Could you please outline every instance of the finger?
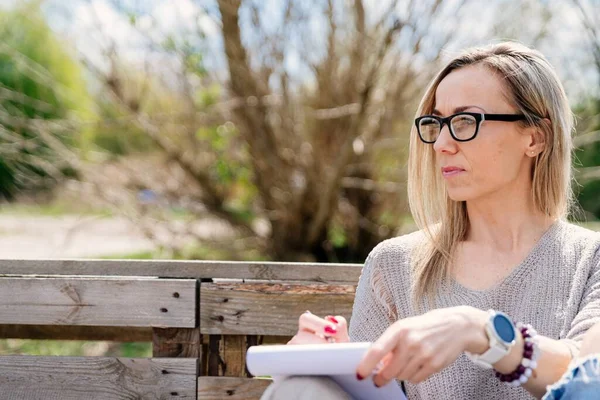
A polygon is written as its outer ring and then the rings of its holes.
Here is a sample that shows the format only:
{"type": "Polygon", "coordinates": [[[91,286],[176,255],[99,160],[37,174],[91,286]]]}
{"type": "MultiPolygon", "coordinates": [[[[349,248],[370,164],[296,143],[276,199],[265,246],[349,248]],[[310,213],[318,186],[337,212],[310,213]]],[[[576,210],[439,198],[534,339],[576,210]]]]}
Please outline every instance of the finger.
{"type": "Polygon", "coordinates": [[[423,361],[421,357],[417,356],[414,356],[409,359],[407,359],[405,363],[401,365],[395,376],[401,380],[408,380],[408,378],[413,376],[423,365],[423,361]]]}
{"type": "Polygon", "coordinates": [[[380,336],[380,338],[372,344],[363,357],[357,368],[357,375],[363,378],[365,378],[370,375],[373,370],[377,365],[388,353],[392,352],[397,344],[398,338],[395,336],[403,333],[396,329],[388,329],[380,336]]]}
{"type": "Polygon", "coordinates": [[[372,372],[373,375],[376,375],[383,370],[383,368],[387,366],[391,361],[393,358],[394,354],[393,353],[389,353],[380,361],[372,372]]]}
{"type": "Polygon", "coordinates": [[[416,371],[414,375],[406,379],[408,381],[412,383],[419,383],[425,380],[437,371],[433,370],[430,366],[424,366],[426,365],[422,366],[416,371]]]}
{"type": "Polygon", "coordinates": [[[337,315],[335,316],[329,315],[324,318],[332,322],[340,327],[347,327],[347,322],[345,318],[343,316],[337,315]]]}
{"type": "MultiPolygon", "coordinates": [[[[415,379],[419,382],[426,379],[431,375],[443,369],[446,364],[445,357],[443,354],[443,348],[429,344],[427,345],[422,345],[417,348],[418,352],[408,363],[405,368],[401,371],[397,377],[402,380],[410,381],[412,383],[415,379]]],[[[441,342],[438,344],[444,346],[441,342]]]]}
{"type": "Polygon", "coordinates": [[[403,379],[412,383],[418,383],[426,379],[433,374],[440,371],[443,367],[443,364],[439,361],[439,358],[436,357],[428,359],[422,360],[414,364],[417,366],[413,366],[410,371],[407,369],[403,375],[405,378],[403,379]]]}
{"type": "Polygon", "coordinates": [[[288,345],[309,344],[324,344],[328,343],[327,339],[323,336],[316,335],[316,334],[305,331],[300,331],[287,343],[288,345]]]}
{"type": "Polygon", "coordinates": [[[374,384],[379,387],[384,386],[390,381],[395,378],[398,377],[402,370],[408,365],[410,365],[411,355],[409,351],[399,351],[397,347],[396,350],[386,355],[383,360],[383,365],[374,376],[373,379],[374,384]]]}
{"type": "Polygon", "coordinates": [[[329,315],[325,317],[325,320],[333,322],[337,328],[337,333],[332,335],[337,340],[349,341],[348,328],[346,319],[342,316],[337,315],[333,316],[329,315]]]}
{"type": "Polygon", "coordinates": [[[330,336],[334,336],[338,333],[338,329],[335,324],[322,318],[310,313],[303,313],[299,318],[299,331],[308,331],[313,333],[326,335],[330,336]]]}

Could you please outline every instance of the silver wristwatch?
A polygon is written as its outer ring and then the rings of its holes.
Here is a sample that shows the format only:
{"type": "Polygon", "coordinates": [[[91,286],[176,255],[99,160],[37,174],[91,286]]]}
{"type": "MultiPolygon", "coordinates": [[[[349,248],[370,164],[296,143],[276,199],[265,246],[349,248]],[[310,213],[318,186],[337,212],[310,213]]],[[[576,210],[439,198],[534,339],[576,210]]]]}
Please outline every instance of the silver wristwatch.
{"type": "Polygon", "coordinates": [[[494,364],[500,360],[510,352],[516,341],[516,329],[514,324],[511,320],[505,313],[489,310],[489,318],[485,326],[485,330],[489,340],[489,349],[484,353],[479,355],[467,352],[464,353],[475,363],[485,368],[492,368],[494,364]]]}

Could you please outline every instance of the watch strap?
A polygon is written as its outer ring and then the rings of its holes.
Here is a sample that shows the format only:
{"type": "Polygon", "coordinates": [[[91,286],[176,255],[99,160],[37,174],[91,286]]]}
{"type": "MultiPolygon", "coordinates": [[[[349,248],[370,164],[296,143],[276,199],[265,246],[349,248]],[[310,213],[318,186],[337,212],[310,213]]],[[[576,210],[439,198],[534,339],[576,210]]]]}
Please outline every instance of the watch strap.
{"type": "Polygon", "coordinates": [[[500,341],[494,332],[492,325],[493,324],[492,320],[497,313],[493,310],[488,310],[490,317],[485,327],[485,331],[489,341],[489,349],[485,352],[479,355],[465,352],[468,358],[478,365],[488,369],[493,368],[493,365],[509,353],[514,342],[507,345],[500,341]]]}
{"type": "Polygon", "coordinates": [[[493,368],[493,365],[501,359],[508,353],[508,349],[503,348],[499,346],[499,342],[494,345],[490,344],[490,347],[487,351],[480,355],[470,353],[466,352],[466,355],[475,363],[485,368],[489,369],[493,368]]]}

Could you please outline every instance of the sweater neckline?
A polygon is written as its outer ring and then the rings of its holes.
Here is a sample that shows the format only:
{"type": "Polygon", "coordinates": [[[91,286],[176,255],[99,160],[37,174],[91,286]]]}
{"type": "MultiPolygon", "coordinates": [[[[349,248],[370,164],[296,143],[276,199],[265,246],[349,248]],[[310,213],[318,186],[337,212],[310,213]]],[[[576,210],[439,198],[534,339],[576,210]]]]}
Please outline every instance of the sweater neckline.
{"type": "Polygon", "coordinates": [[[454,277],[450,276],[448,278],[451,284],[453,291],[457,290],[461,292],[473,294],[479,294],[483,295],[493,293],[508,285],[513,281],[518,280],[520,283],[528,275],[533,272],[533,267],[540,263],[533,262],[540,250],[544,248],[555,238],[555,234],[564,222],[560,218],[551,224],[543,234],[524,259],[516,266],[512,270],[503,280],[488,288],[480,290],[466,287],[457,281],[454,277]]]}

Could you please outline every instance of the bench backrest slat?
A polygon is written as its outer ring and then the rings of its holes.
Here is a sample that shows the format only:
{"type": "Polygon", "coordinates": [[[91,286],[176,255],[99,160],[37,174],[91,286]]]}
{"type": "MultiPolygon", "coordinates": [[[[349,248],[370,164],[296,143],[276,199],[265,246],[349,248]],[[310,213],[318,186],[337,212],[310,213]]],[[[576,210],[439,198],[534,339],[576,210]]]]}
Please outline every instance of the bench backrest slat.
{"type": "Polygon", "coordinates": [[[153,276],[171,278],[186,278],[205,279],[209,278],[273,280],[290,281],[310,281],[324,283],[339,283],[356,284],[361,272],[362,264],[291,263],[281,262],[242,262],[220,261],[183,261],[161,260],[0,260],[0,275],[24,275],[28,274],[41,275],[116,276],[153,276]]]}
{"type": "Polygon", "coordinates": [[[195,359],[141,359],[102,357],[0,356],[0,397],[4,399],[35,399],[39,398],[69,400],[94,399],[105,400],[130,398],[151,399],[195,399],[197,395],[197,367],[195,359]]]}
{"type": "Polygon", "coordinates": [[[300,285],[264,284],[250,283],[242,284],[202,283],[200,287],[200,326],[202,334],[257,335],[280,335],[285,336],[292,335],[296,332],[299,315],[308,310],[317,315],[341,315],[349,319],[351,315],[355,289],[352,285],[300,285]]]}
{"type": "Polygon", "coordinates": [[[230,399],[239,400],[259,399],[271,381],[267,379],[237,378],[229,377],[198,377],[198,400],[230,399]]]}
{"type": "Polygon", "coordinates": [[[196,322],[196,289],[197,281],[189,279],[170,279],[166,280],[123,278],[118,279],[100,278],[47,278],[3,277],[0,281],[0,324],[85,325],[111,326],[184,327],[194,327],[196,322]]]}

